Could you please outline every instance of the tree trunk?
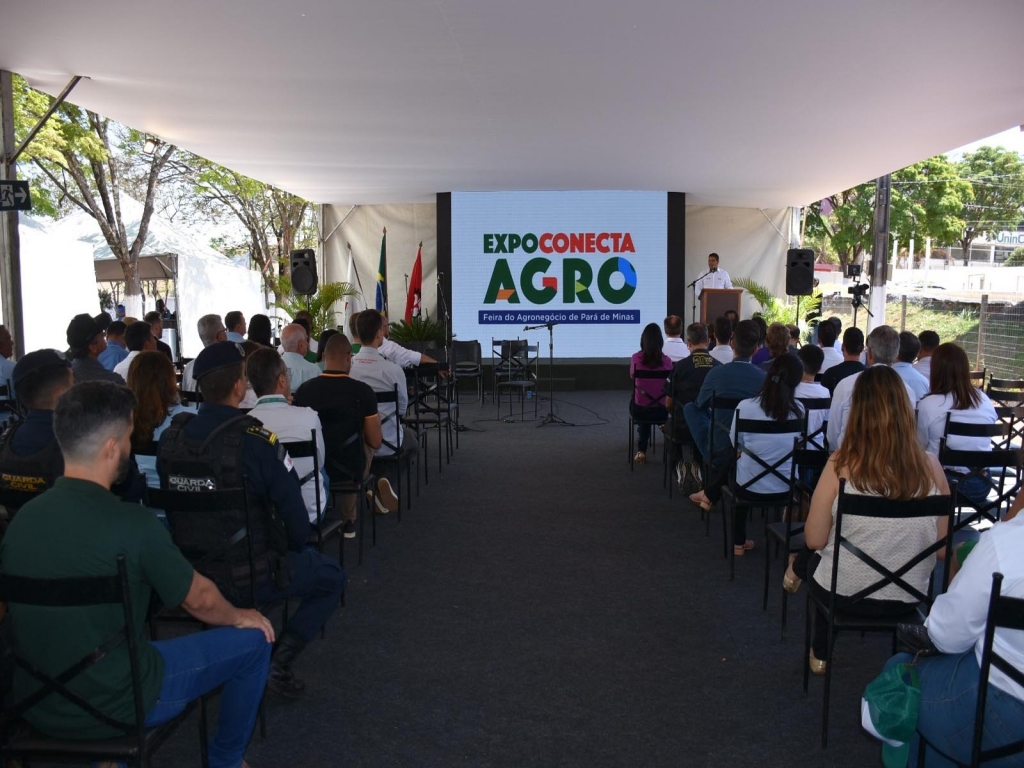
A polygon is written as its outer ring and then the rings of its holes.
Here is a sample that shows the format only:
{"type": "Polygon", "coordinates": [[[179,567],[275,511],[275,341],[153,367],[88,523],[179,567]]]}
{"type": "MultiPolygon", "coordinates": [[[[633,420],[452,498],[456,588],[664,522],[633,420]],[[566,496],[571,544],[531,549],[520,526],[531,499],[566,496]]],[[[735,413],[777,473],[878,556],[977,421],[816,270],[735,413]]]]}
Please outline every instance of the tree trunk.
{"type": "Polygon", "coordinates": [[[962,249],[963,263],[965,267],[969,266],[970,249],[973,242],[974,236],[973,234],[969,235],[966,235],[959,240],[962,249]]]}

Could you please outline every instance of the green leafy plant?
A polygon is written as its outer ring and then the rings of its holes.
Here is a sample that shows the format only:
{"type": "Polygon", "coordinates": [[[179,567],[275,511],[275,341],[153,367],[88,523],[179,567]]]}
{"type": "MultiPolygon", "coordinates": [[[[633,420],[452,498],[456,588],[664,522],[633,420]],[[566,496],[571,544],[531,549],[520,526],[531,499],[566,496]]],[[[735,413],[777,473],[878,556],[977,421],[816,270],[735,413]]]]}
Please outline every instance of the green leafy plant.
{"type": "Polygon", "coordinates": [[[105,311],[114,307],[114,300],[110,291],[104,288],[98,288],[98,298],[101,311],[105,311]]]}
{"type": "Polygon", "coordinates": [[[273,306],[277,307],[292,317],[301,310],[308,310],[313,318],[312,336],[317,337],[325,329],[335,327],[340,313],[334,309],[334,304],[348,296],[360,295],[358,289],[350,283],[338,282],[321,284],[313,296],[296,296],[291,294],[291,284],[288,276],[282,276],[281,281],[282,288],[286,289],[282,300],[273,302],[273,306]]]}
{"type": "Polygon", "coordinates": [[[1014,250],[1003,264],[1003,266],[1024,266],[1024,247],[1019,247],[1014,250]]]}
{"type": "Polygon", "coordinates": [[[734,278],[733,285],[744,289],[761,307],[760,315],[768,324],[779,322],[785,324],[796,324],[802,331],[806,329],[808,315],[819,310],[821,305],[822,297],[820,288],[815,288],[813,295],[800,300],[798,317],[796,305],[789,305],[783,300],[775,296],[768,287],[747,278],[734,278]]]}
{"type": "Polygon", "coordinates": [[[419,317],[414,317],[410,324],[400,321],[390,324],[390,339],[400,344],[417,341],[427,341],[442,345],[444,341],[444,334],[442,326],[436,321],[419,317]]]}

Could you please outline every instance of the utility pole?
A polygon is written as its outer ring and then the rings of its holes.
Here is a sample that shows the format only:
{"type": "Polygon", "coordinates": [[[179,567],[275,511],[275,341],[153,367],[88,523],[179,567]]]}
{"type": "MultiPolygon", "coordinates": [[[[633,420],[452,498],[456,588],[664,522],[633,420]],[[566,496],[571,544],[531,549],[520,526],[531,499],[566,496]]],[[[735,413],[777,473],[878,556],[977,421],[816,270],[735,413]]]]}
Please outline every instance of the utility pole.
{"type": "Polygon", "coordinates": [[[888,174],[877,179],[873,221],[873,244],[870,279],[871,287],[868,305],[869,311],[868,325],[869,331],[886,323],[885,313],[886,307],[886,285],[890,237],[889,228],[891,193],[891,175],[888,174]]]}
{"type": "MultiPolygon", "coordinates": [[[[20,262],[19,211],[12,210],[0,213],[0,294],[3,322],[13,339],[15,357],[20,358],[24,353],[23,319],[20,262]]],[[[8,71],[0,69],[0,181],[14,180],[17,176],[15,157],[16,148],[14,130],[12,74],[8,71]]]]}

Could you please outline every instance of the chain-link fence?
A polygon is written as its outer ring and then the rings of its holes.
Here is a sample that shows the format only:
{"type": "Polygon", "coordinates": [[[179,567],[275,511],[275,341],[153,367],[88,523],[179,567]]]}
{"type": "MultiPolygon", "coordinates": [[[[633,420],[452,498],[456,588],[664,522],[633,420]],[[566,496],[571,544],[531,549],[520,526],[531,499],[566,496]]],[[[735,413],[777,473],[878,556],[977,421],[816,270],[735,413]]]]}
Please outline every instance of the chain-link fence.
{"type": "MultiPolygon", "coordinates": [[[[926,330],[936,331],[942,342],[953,341],[964,348],[972,365],[978,370],[987,369],[989,376],[1024,379],[1024,295],[992,302],[985,295],[978,299],[909,296],[889,296],[886,309],[886,323],[899,330],[907,330],[917,333],[926,330]]],[[[842,320],[844,329],[854,324],[854,313],[849,297],[840,296],[825,299],[822,309],[824,318],[835,316],[842,320]]],[[[868,316],[863,306],[856,314],[856,325],[867,333],[868,316]]]]}

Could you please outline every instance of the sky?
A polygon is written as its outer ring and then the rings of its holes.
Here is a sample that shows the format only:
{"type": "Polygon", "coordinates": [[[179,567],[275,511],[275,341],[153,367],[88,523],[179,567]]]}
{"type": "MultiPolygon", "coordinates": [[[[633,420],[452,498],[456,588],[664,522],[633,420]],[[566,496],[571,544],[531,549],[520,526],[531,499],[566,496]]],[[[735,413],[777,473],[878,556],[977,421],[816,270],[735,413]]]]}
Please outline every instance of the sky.
{"type": "Polygon", "coordinates": [[[1014,150],[1020,154],[1024,155],[1024,132],[1017,127],[968,144],[946,153],[951,160],[958,160],[963,154],[977,150],[980,146],[1000,146],[1009,150],[1014,150]]]}

